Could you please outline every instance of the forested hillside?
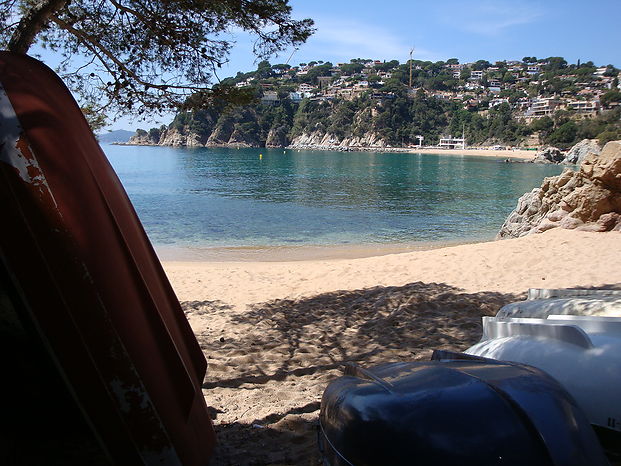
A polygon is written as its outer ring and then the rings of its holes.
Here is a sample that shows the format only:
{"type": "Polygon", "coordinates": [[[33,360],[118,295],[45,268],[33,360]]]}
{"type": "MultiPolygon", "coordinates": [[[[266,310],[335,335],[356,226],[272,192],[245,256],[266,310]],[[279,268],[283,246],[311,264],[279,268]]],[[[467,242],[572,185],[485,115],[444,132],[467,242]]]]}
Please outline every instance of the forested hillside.
{"type": "Polygon", "coordinates": [[[538,60],[534,57],[526,57],[521,61],[490,63],[482,60],[462,66],[455,58],[445,62],[382,62],[360,59],[335,66],[331,63],[313,62],[295,67],[261,62],[256,71],[223,80],[220,85],[244,89],[255,97],[248,105],[214,104],[203,110],[179,113],[169,126],[138,131],[132,143],[162,145],[280,147],[288,146],[401,147],[438,144],[440,137],[464,135],[469,146],[501,144],[520,146],[551,144],[565,148],[584,138],[597,138],[603,143],[621,137],[619,71],[612,65],[597,68],[593,63],[570,65],[559,56],[538,60]]]}

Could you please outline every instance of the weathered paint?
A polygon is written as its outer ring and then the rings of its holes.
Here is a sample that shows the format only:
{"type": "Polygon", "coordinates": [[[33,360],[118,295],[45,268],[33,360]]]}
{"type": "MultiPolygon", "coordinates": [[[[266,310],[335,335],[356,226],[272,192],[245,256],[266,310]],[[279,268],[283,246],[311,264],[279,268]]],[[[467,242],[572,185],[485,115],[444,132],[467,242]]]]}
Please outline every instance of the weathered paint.
{"type": "Polygon", "coordinates": [[[33,184],[44,183],[45,180],[35,157],[27,142],[23,138],[23,130],[19,122],[12,105],[3,87],[0,84],[0,161],[7,164],[15,169],[22,180],[28,183],[33,184]]]}
{"type": "Polygon", "coordinates": [[[0,117],[0,214],[5,222],[0,230],[0,255],[21,290],[33,317],[72,393],[111,458],[118,464],[206,464],[215,443],[215,435],[201,390],[206,361],[161,266],[121,185],[92,134],[79,108],[58,77],[40,63],[25,56],[0,51],[0,117]]]}

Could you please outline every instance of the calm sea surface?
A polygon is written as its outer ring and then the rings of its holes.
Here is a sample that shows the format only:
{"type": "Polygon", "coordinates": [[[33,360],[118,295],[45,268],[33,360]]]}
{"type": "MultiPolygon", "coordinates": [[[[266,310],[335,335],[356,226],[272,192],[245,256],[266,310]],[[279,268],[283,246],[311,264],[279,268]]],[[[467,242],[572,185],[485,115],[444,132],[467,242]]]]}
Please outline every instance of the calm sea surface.
{"type": "Polygon", "coordinates": [[[442,242],[466,242],[493,238],[507,215],[515,206],[518,197],[540,184],[543,178],[561,173],[561,167],[519,163],[507,164],[496,158],[357,152],[341,153],[337,152],[252,149],[190,149],[103,145],[104,150],[126,189],[154,245],[190,248],[302,245],[391,244],[442,242]]]}

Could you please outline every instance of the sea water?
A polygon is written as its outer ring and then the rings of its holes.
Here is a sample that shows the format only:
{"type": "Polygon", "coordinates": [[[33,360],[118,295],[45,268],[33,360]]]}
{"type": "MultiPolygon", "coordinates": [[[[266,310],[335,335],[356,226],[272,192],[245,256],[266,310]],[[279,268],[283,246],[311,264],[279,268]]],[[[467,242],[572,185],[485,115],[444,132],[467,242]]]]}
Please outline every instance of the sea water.
{"type": "Polygon", "coordinates": [[[524,163],[504,163],[505,157],[483,157],[401,153],[305,151],[276,149],[177,148],[103,145],[103,149],[123,184],[152,242],[157,246],[171,246],[183,248],[254,247],[298,245],[338,245],[440,243],[465,242],[492,239],[522,194],[540,185],[544,177],[560,174],[562,167],[524,163]]]}

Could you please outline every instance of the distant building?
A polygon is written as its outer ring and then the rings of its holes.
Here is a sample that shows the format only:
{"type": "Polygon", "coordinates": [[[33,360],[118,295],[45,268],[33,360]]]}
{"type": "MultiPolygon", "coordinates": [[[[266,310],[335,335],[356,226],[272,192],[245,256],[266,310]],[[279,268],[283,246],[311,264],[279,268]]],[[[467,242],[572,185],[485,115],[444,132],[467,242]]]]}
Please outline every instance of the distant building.
{"type": "Polygon", "coordinates": [[[394,93],[384,92],[376,92],[371,95],[371,99],[383,101],[381,100],[391,100],[396,98],[394,97],[396,97],[394,93]]]}
{"type": "Polygon", "coordinates": [[[501,90],[502,89],[501,82],[497,80],[493,79],[488,82],[488,88],[490,92],[492,92],[499,93],[501,90]]]}
{"type": "Polygon", "coordinates": [[[298,92],[303,94],[307,93],[311,93],[315,91],[316,89],[316,87],[306,83],[303,83],[299,85],[298,92]]]}
{"type": "Polygon", "coordinates": [[[492,108],[500,105],[504,103],[509,103],[509,99],[507,98],[496,98],[489,101],[489,108],[492,108]]]}
{"type": "Polygon", "coordinates": [[[446,138],[441,138],[439,144],[440,148],[451,149],[465,149],[465,138],[454,138],[450,135],[446,138]]]}
{"type": "Polygon", "coordinates": [[[262,104],[272,105],[278,102],[279,100],[278,96],[276,91],[265,91],[263,96],[262,96],[260,100],[262,104]]]}
{"type": "Polygon", "coordinates": [[[290,92],[289,95],[290,100],[295,103],[299,103],[303,98],[302,94],[298,92],[290,92]]]}
{"type": "Polygon", "coordinates": [[[482,85],[477,82],[467,82],[464,87],[465,87],[466,90],[471,90],[469,91],[481,89],[484,87],[482,85]]]}
{"type": "Polygon", "coordinates": [[[476,109],[480,103],[481,102],[477,99],[470,99],[466,101],[463,108],[469,110],[476,109]]]}
{"type": "Polygon", "coordinates": [[[537,98],[532,100],[530,107],[526,111],[523,116],[527,120],[531,120],[539,118],[546,116],[552,116],[559,106],[560,102],[558,98],[554,97],[548,98],[537,98]]]}
{"type": "Polygon", "coordinates": [[[603,76],[606,72],[607,71],[607,67],[598,67],[594,73],[594,75],[599,77],[603,77],[603,76]]]}
{"type": "Polygon", "coordinates": [[[481,80],[483,77],[485,72],[482,70],[473,70],[472,72],[471,70],[471,75],[470,79],[475,80],[481,80]]]}
{"type": "Polygon", "coordinates": [[[332,77],[328,76],[321,76],[317,78],[320,90],[328,87],[332,79],[332,77]]]}
{"type": "Polygon", "coordinates": [[[600,105],[599,101],[594,100],[592,101],[571,101],[567,103],[567,108],[576,112],[576,113],[586,117],[594,117],[599,113],[600,105]]]}

